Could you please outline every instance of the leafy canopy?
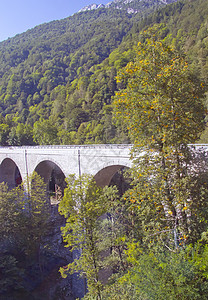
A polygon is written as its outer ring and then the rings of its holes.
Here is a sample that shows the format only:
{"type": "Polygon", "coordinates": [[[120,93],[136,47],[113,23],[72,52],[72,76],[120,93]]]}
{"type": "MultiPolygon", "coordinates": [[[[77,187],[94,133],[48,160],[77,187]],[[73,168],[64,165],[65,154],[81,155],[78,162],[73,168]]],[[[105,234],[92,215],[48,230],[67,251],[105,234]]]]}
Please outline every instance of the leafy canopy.
{"type": "Polygon", "coordinates": [[[185,57],[173,48],[161,40],[157,39],[158,31],[161,31],[161,26],[154,26],[151,30],[144,32],[145,42],[138,44],[136,58],[134,62],[130,62],[124,69],[122,69],[117,77],[117,81],[123,84],[124,88],[118,91],[114,99],[114,106],[116,113],[116,117],[125,121],[129,130],[132,140],[136,146],[148,146],[154,148],[170,145],[174,146],[183,143],[192,143],[198,139],[205,126],[204,121],[205,109],[202,100],[205,91],[203,81],[202,83],[191,73],[185,57]]]}
{"type": "Polygon", "coordinates": [[[77,178],[72,174],[67,180],[68,185],[65,191],[64,196],[59,206],[59,211],[66,219],[66,223],[65,227],[62,227],[62,235],[67,247],[70,247],[70,251],[75,251],[78,253],[77,258],[66,266],[61,268],[60,271],[63,277],[65,277],[70,273],[79,272],[81,276],[87,278],[89,292],[98,299],[101,299],[101,290],[102,284],[99,277],[100,270],[104,267],[101,257],[102,248],[98,245],[102,242],[102,237],[100,227],[103,220],[103,216],[107,211],[113,198],[115,198],[115,189],[107,187],[103,189],[97,185],[94,179],[90,176],[85,174],[77,178]]]}
{"type": "MultiPolygon", "coordinates": [[[[179,244],[179,235],[193,239],[193,228],[191,224],[197,219],[194,215],[202,216],[197,221],[197,228],[201,228],[200,223],[205,220],[200,211],[201,203],[204,202],[207,212],[207,205],[206,196],[207,186],[201,178],[206,176],[207,167],[205,163],[203,168],[198,173],[194,164],[197,159],[196,154],[190,150],[187,143],[193,143],[200,135],[205,125],[204,121],[205,109],[203,102],[205,91],[204,84],[199,81],[191,71],[185,57],[158,37],[164,27],[156,25],[142,34],[146,41],[138,44],[136,60],[121,70],[116,80],[125,86],[115,94],[114,105],[117,118],[124,120],[129,130],[129,133],[134,144],[135,168],[133,175],[135,186],[126,194],[126,198],[131,201],[134,209],[138,210],[143,229],[141,235],[147,237],[156,230],[160,232],[175,232],[175,248],[179,244]]],[[[170,240],[166,233],[164,239],[170,240]]],[[[198,164],[202,158],[198,158],[198,164]]],[[[199,229],[198,238],[201,233],[199,229]]]]}

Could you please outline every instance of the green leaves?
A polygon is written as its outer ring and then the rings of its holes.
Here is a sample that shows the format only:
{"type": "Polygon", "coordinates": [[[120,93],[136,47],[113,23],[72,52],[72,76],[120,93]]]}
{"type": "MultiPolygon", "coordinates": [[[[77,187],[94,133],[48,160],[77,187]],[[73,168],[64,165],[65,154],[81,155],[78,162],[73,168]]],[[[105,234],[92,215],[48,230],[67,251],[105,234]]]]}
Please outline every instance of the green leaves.
{"type": "Polygon", "coordinates": [[[118,118],[124,118],[133,142],[141,146],[148,145],[149,147],[156,148],[166,145],[171,145],[194,142],[199,136],[203,130],[205,125],[203,121],[205,110],[202,100],[205,90],[198,80],[191,74],[186,61],[184,57],[178,52],[162,41],[149,37],[160,31],[160,26],[154,28],[145,33],[146,39],[146,43],[139,43],[137,49],[137,55],[135,61],[129,64],[121,71],[117,78],[117,82],[127,82],[127,87],[116,93],[114,100],[114,107],[118,118]]]}
{"type": "Polygon", "coordinates": [[[0,233],[1,238],[6,238],[10,239],[13,235],[17,235],[17,237],[20,233],[20,241],[22,237],[23,238],[21,235],[22,232],[25,228],[26,227],[24,223],[25,219],[24,212],[25,201],[24,200],[24,192],[21,186],[18,187],[13,190],[9,190],[9,189],[6,184],[2,183],[0,185],[0,213],[1,229],[0,233]]]}
{"type": "Polygon", "coordinates": [[[79,258],[75,260],[66,267],[60,269],[62,276],[67,276],[64,274],[78,272],[88,279],[88,286],[90,293],[100,299],[101,287],[101,283],[99,279],[99,273],[102,267],[101,256],[101,250],[99,244],[102,238],[101,236],[100,225],[110,205],[110,201],[114,196],[115,192],[111,188],[111,193],[109,193],[107,188],[103,189],[97,186],[93,178],[87,174],[77,178],[72,174],[67,180],[68,185],[65,191],[63,199],[59,205],[59,211],[66,219],[66,223],[65,227],[62,227],[62,231],[63,239],[67,247],[70,247],[70,251],[79,251],[79,258]]]}
{"type": "MultiPolygon", "coordinates": [[[[193,76],[183,55],[156,37],[163,26],[157,25],[142,34],[147,38],[144,43],[138,43],[136,60],[128,64],[118,75],[117,80],[126,83],[126,87],[117,92],[114,101],[115,114],[118,119],[124,119],[128,127],[134,145],[132,156],[135,160],[135,170],[133,174],[135,180],[133,189],[127,192],[125,196],[131,203],[142,225],[141,232],[143,236],[143,242],[150,234],[159,231],[179,230],[180,234],[187,237],[191,240],[195,234],[191,225],[192,219],[191,206],[195,203],[200,211],[199,204],[203,195],[202,187],[195,167],[192,159],[193,155],[187,144],[195,141],[204,129],[205,108],[203,102],[205,89],[198,79],[193,76]],[[192,181],[194,177],[200,186],[196,194],[192,188],[192,181]]],[[[207,169],[205,164],[202,172],[205,176],[207,169]]],[[[201,232],[198,232],[198,239],[201,232]]],[[[165,239],[165,233],[162,238],[165,239]]]]}
{"type": "Polygon", "coordinates": [[[59,143],[58,138],[58,129],[55,118],[49,118],[51,119],[37,121],[34,123],[33,134],[33,139],[37,144],[42,145],[58,144],[59,143]]]}
{"type": "MultiPolygon", "coordinates": [[[[193,256],[194,252],[196,254],[198,245],[194,247],[189,247],[189,249],[172,252],[160,253],[145,251],[146,252],[138,251],[141,249],[130,247],[128,251],[129,253],[129,259],[132,263],[133,267],[129,271],[121,280],[125,280],[135,286],[135,294],[143,299],[167,299],[167,294],[169,299],[206,299],[207,284],[202,282],[204,281],[206,274],[202,275],[200,268],[197,267],[197,260],[202,259],[207,251],[206,246],[201,248],[201,254],[193,256]]],[[[207,262],[203,259],[203,261],[207,267],[207,262]]]]}

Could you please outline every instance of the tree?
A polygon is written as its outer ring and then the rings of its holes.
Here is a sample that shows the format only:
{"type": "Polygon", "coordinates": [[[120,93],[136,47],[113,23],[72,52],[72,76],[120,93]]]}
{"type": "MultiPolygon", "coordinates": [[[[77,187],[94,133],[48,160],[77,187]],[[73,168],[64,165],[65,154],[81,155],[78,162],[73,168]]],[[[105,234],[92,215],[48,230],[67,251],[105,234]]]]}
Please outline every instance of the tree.
{"type": "Polygon", "coordinates": [[[23,288],[23,269],[22,269],[18,266],[18,262],[13,255],[9,254],[1,253],[0,258],[0,295],[2,299],[11,299],[15,297],[17,300],[19,297],[18,292],[21,292],[21,296],[23,296],[24,289],[23,288]]]}
{"type": "Polygon", "coordinates": [[[199,138],[200,133],[204,130],[205,124],[204,122],[205,110],[202,100],[205,92],[204,84],[197,79],[191,72],[185,57],[170,46],[156,37],[162,26],[155,26],[147,32],[143,32],[146,39],[144,43],[139,43],[137,49],[137,55],[135,61],[130,63],[123,69],[122,69],[117,77],[117,82],[126,83],[126,87],[117,92],[114,102],[114,107],[118,118],[125,119],[131,136],[135,146],[143,146],[155,149],[162,148],[169,145],[176,147],[182,144],[192,143],[199,138]]]}
{"type": "Polygon", "coordinates": [[[120,280],[120,286],[126,286],[126,290],[130,292],[133,291],[132,299],[167,299],[167,294],[169,299],[182,299],[186,300],[191,299],[207,299],[208,283],[208,265],[207,260],[208,248],[205,239],[204,241],[200,239],[195,245],[191,245],[179,251],[173,252],[168,251],[162,252],[158,252],[142,249],[139,244],[131,244],[128,250],[128,258],[132,265],[128,273],[123,276],[120,280]]]}
{"type": "Polygon", "coordinates": [[[40,277],[42,274],[41,254],[45,251],[40,246],[46,246],[46,242],[42,239],[47,234],[50,223],[49,222],[49,216],[50,212],[48,198],[46,191],[46,186],[42,179],[38,174],[34,173],[31,179],[32,184],[30,185],[29,194],[26,195],[22,184],[13,189],[9,189],[7,185],[3,183],[0,184],[0,221],[1,225],[0,230],[0,297],[4,297],[1,299],[20,298],[29,297],[28,294],[28,275],[25,276],[30,268],[37,270],[36,266],[38,265],[40,270],[40,277]],[[25,277],[27,277],[27,282],[25,281],[25,277]]]}
{"type": "Polygon", "coordinates": [[[34,123],[33,134],[33,139],[37,144],[42,145],[49,145],[58,144],[58,139],[57,134],[58,136],[58,130],[56,122],[56,119],[52,118],[45,120],[42,119],[34,123]]]}
{"type": "Polygon", "coordinates": [[[7,144],[11,146],[32,145],[34,144],[33,139],[33,131],[31,126],[21,123],[14,122],[13,127],[11,128],[7,138],[7,144]]]}
{"type": "Polygon", "coordinates": [[[132,223],[132,237],[127,245],[126,255],[129,266],[128,271],[123,275],[119,272],[118,277],[106,292],[105,299],[166,299],[168,294],[171,299],[207,299],[207,264],[206,260],[207,246],[199,246],[197,240],[207,229],[208,204],[207,199],[208,192],[207,181],[207,154],[192,148],[188,145],[198,139],[204,127],[205,110],[203,100],[205,90],[203,85],[191,72],[185,57],[156,37],[160,32],[156,26],[143,34],[148,38],[138,45],[136,59],[121,70],[117,78],[118,82],[123,88],[117,92],[114,101],[114,107],[118,120],[126,124],[134,147],[132,153],[135,165],[131,172],[133,180],[132,187],[122,196],[131,215],[132,223]],[[193,242],[194,246],[186,245],[193,242]]]}
{"type": "Polygon", "coordinates": [[[105,267],[102,261],[104,251],[107,249],[99,246],[101,244],[103,237],[103,233],[101,229],[101,224],[105,218],[104,215],[107,212],[111,202],[115,197],[115,189],[107,187],[103,189],[97,186],[95,182],[91,176],[84,175],[76,179],[74,175],[71,175],[67,180],[68,185],[65,191],[63,199],[60,203],[59,207],[59,211],[66,219],[66,223],[65,227],[62,227],[62,235],[67,247],[70,247],[70,251],[78,251],[80,256],[73,261],[73,262],[60,269],[62,276],[65,277],[70,273],[79,272],[81,276],[87,278],[89,294],[97,299],[101,299],[102,282],[99,275],[101,270],[105,268],[105,267]]]}
{"type": "Polygon", "coordinates": [[[0,253],[0,297],[3,299],[7,299],[15,297],[17,292],[23,291],[23,269],[19,263],[19,258],[24,256],[24,251],[26,243],[27,219],[24,208],[25,208],[24,192],[21,186],[17,187],[11,191],[5,183],[1,183],[0,186],[0,253]]]}
{"type": "Polygon", "coordinates": [[[19,242],[24,238],[25,223],[24,209],[25,203],[24,198],[24,194],[23,190],[20,186],[12,190],[8,188],[7,184],[1,182],[0,187],[0,223],[1,221],[0,235],[1,239],[7,239],[7,242],[13,243],[14,241],[19,242]]]}
{"type": "Polygon", "coordinates": [[[9,130],[9,125],[7,124],[1,123],[0,126],[0,142],[1,146],[5,146],[7,144],[7,140],[10,129],[9,130]]]}
{"type": "MultiPolygon", "coordinates": [[[[143,234],[150,236],[155,230],[162,231],[173,231],[176,237],[174,247],[178,246],[179,233],[186,239],[192,238],[191,220],[193,216],[191,209],[194,200],[197,204],[199,211],[201,199],[205,201],[207,208],[206,186],[200,185],[198,192],[193,194],[193,176],[196,180],[196,169],[192,168],[190,158],[194,155],[188,147],[188,143],[192,143],[198,139],[205,126],[204,120],[205,112],[203,101],[205,90],[204,85],[192,73],[184,56],[158,38],[162,26],[157,25],[143,33],[144,43],[139,42],[135,61],[128,64],[118,75],[117,81],[125,87],[117,92],[113,102],[117,118],[126,122],[134,146],[132,157],[135,158],[136,168],[133,175],[135,179],[135,188],[127,192],[126,198],[131,201],[134,208],[142,212],[144,229],[143,234]]],[[[208,171],[205,166],[204,172],[208,171]]],[[[199,237],[201,232],[197,232],[199,237]]]]}
{"type": "Polygon", "coordinates": [[[27,209],[28,223],[28,247],[27,251],[32,258],[34,254],[41,267],[40,258],[40,248],[42,241],[43,237],[47,234],[48,230],[50,213],[50,207],[49,198],[47,194],[47,189],[46,185],[40,175],[34,172],[30,179],[31,185],[30,183],[28,196],[26,204],[27,209]]]}

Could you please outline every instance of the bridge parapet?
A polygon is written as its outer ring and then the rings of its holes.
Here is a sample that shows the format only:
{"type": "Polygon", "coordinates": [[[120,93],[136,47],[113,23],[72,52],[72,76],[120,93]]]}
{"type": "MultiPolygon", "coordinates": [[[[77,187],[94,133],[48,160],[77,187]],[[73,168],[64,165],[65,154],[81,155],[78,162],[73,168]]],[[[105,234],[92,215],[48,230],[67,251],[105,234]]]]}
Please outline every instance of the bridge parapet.
{"type": "Polygon", "coordinates": [[[12,150],[19,149],[87,149],[85,148],[94,149],[128,149],[132,148],[132,145],[130,144],[88,144],[86,145],[46,145],[28,146],[0,146],[0,152],[2,148],[3,149],[8,149],[12,150]]]}

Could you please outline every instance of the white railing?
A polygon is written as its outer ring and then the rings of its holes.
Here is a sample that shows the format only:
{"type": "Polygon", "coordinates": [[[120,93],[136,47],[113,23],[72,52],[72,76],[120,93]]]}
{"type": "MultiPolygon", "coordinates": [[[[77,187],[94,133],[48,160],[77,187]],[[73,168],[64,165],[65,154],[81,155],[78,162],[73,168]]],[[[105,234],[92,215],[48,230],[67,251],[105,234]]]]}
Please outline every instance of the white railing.
{"type": "Polygon", "coordinates": [[[127,148],[128,149],[132,147],[132,145],[130,144],[89,144],[85,145],[47,145],[29,146],[0,146],[0,149],[84,149],[88,148],[91,149],[123,149],[127,148]]]}

